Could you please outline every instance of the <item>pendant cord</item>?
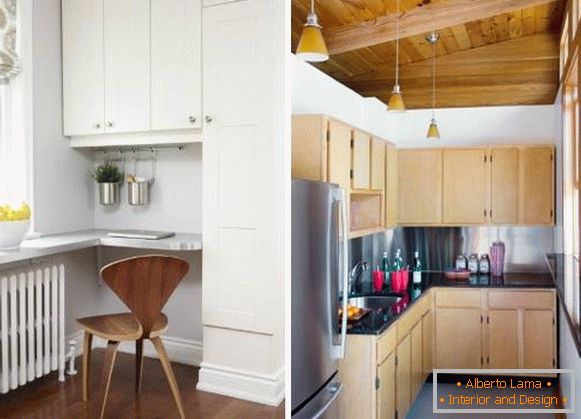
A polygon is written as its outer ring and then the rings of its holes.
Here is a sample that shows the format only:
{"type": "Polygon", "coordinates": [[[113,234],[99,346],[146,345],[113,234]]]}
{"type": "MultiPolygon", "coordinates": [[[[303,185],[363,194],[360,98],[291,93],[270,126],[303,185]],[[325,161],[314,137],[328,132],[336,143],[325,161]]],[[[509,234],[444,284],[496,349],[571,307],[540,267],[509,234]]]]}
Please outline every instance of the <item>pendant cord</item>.
{"type": "Polygon", "coordinates": [[[311,0],[311,14],[315,14],[315,9],[314,4],[315,0],[311,0]]]}
{"type": "Polygon", "coordinates": [[[433,88],[432,103],[433,101],[432,118],[434,121],[435,117],[436,95],[436,45],[435,41],[432,45],[433,53],[433,63],[432,67],[433,73],[433,88]]]}
{"type": "Polygon", "coordinates": [[[399,0],[397,0],[396,21],[396,66],[395,83],[398,87],[399,85],[399,18],[400,20],[399,11],[399,0]]]}

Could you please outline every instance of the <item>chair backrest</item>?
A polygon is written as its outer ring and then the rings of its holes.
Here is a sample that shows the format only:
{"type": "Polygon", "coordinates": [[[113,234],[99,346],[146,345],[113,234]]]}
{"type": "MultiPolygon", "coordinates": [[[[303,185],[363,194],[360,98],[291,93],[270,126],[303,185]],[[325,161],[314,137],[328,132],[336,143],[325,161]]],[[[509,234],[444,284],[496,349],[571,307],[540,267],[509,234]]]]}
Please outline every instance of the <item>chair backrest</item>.
{"type": "Polygon", "coordinates": [[[143,337],[147,338],[167,301],[189,269],[189,263],[179,258],[161,255],[148,255],[128,258],[114,262],[102,268],[100,274],[105,282],[128,307],[142,325],[144,332],[143,337]]]}

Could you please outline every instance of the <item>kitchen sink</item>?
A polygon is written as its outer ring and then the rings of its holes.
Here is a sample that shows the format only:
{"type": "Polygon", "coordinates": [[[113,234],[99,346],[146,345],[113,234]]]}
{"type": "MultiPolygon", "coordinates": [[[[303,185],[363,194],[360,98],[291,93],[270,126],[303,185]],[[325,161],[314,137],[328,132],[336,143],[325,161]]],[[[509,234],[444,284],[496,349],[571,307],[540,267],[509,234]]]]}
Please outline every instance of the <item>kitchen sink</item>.
{"type": "Polygon", "coordinates": [[[366,296],[364,297],[356,297],[348,299],[348,303],[354,306],[361,308],[368,308],[374,310],[383,309],[387,309],[400,301],[402,297],[398,296],[366,296]]]}

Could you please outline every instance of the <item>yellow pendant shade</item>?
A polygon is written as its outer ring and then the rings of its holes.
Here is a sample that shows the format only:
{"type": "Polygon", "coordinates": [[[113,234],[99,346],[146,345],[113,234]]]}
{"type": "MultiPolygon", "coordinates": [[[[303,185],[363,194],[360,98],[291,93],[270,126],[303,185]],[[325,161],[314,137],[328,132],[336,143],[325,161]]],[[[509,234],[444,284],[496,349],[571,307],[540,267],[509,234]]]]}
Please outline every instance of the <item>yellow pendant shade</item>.
{"type": "Polygon", "coordinates": [[[395,85],[388,102],[388,112],[405,112],[406,109],[402,94],[401,93],[399,85],[395,85]]]}
{"type": "Polygon", "coordinates": [[[322,62],[328,60],[329,56],[328,52],[322,33],[321,28],[317,25],[312,25],[307,23],[304,27],[296,52],[297,57],[309,62],[322,62]]]}
{"type": "Polygon", "coordinates": [[[436,122],[435,119],[432,119],[428,129],[427,138],[432,139],[439,139],[440,135],[438,127],[436,122]]]}

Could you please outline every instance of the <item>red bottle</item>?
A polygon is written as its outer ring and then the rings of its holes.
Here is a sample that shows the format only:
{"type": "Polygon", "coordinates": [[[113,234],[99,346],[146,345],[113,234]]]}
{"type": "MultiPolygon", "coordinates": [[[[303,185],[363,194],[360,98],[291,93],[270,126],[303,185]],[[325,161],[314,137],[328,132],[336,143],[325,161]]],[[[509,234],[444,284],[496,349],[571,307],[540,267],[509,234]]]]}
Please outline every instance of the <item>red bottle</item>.
{"type": "Polygon", "coordinates": [[[376,267],[376,270],[373,271],[373,277],[372,275],[373,281],[373,288],[374,292],[381,292],[383,289],[383,285],[385,280],[384,276],[384,272],[383,272],[378,268],[380,267],[376,267]]]}

